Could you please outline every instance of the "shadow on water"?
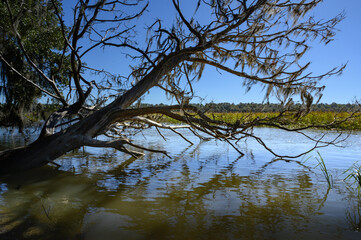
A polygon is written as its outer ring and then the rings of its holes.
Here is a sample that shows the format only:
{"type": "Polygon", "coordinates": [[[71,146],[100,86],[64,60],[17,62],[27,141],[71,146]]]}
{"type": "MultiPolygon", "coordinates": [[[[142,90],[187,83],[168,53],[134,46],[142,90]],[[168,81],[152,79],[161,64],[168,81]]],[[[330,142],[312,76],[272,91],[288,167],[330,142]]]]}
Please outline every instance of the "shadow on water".
{"type": "Polygon", "coordinates": [[[10,179],[4,179],[7,184],[7,188],[1,196],[0,221],[0,231],[2,239],[37,239],[41,238],[52,239],[68,239],[66,238],[73,235],[76,240],[76,234],[79,233],[78,224],[82,224],[83,216],[86,212],[87,198],[92,195],[96,197],[96,191],[91,185],[93,182],[83,176],[61,171],[47,167],[28,172],[24,175],[20,176],[14,176],[10,179]]]}
{"type": "MultiPolygon", "coordinates": [[[[134,159],[111,150],[80,149],[56,161],[63,166],[58,169],[48,166],[1,180],[0,187],[0,239],[292,239],[360,239],[360,223],[361,201],[354,193],[344,191],[340,184],[336,183],[334,189],[327,190],[327,185],[318,179],[314,172],[294,162],[275,161],[267,165],[261,156],[249,150],[247,156],[239,159],[224,143],[209,143],[192,146],[175,146],[172,160],[157,154],[147,154],[144,158],[134,159]]],[[[166,147],[159,143],[155,143],[158,148],[166,147]]]]}

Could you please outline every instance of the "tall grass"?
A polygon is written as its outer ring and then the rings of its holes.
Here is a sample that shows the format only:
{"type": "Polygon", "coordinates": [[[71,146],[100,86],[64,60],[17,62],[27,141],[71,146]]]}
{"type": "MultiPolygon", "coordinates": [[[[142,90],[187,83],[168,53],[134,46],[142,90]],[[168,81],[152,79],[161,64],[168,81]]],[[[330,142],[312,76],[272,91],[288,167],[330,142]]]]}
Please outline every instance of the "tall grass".
{"type": "Polygon", "coordinates": [[[343,173],[348,173],[344,180],[345,181],[353,180],[354,181],[350,184],[355,184],[357,185],[358,193],[360,193],[361,189],[361,165],[357,165],[359,164],[356,162],[348,169],[343,173]]]}
{"type": "Polygon", "coordinates": [[[328,184],[329,189],[333,188],[333,177],[329,172],[321,155],[319,152],[317,152],[318,156],[316,159],[318,162],[318,164],[315,168],[319,167],[328,184]]]}

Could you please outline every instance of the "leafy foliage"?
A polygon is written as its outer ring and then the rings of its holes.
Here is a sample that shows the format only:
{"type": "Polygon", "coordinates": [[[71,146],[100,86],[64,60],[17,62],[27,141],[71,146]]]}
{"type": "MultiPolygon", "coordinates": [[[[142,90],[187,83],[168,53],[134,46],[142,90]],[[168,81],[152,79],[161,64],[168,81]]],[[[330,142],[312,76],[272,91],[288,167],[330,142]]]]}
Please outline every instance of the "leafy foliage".
{"type": "MultiPolygon", "coordinates": [[[[54,81],[60,85],[66,84],[69,73],[69,69],[65,67],[60,68],[60,65],[69,65],[69,61],[65,55],[61,52],[64,43],[58,22],[51,3],[43,0],[32,0],[24,1],[16,0],[11,2],[11,15],[9,12],[5,3],[0,2],[0,52],[3,59],[0,60],[0,97],[5,104],[2,108],[3,113],[3,117],[0,121],[0,125],[17,125],[21,132],[24,122],[24,116],[42,95],[40,90],[27,82],[17,73],[7,65],[9,64],[21,74],[45,89],[50,90],[49,84],[31,67],[20,45],[20,43],[11,23],[13,23],[21,37],[22,43],[27,55],[42,71],[54,76],[54,81]],[[60,70],[58,74],[52,74],[60,70]]],[[[57,1],[59,9],[61,3],[57,1]]]]}

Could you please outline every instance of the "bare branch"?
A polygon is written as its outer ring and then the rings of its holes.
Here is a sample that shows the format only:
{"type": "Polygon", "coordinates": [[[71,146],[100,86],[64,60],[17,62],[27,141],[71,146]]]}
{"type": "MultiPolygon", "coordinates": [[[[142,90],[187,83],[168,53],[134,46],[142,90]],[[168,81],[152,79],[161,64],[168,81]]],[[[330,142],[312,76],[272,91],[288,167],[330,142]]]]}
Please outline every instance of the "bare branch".
{"type": "Polygon", "coordinates": [[[184,128],[188,129],[191,127],[186,125],[175,126],[171,126],[163,124],[161,124],[157,122],[151,120],[144,117],[137,116],[137,117],[132,118],[132,120],[139,121],[146,123],[152,126],[154,126],[158,129],[159,128],[168,129],[172,131],[177,134],[190,144],[193,145],[193,143],[182,135],[182,134],[175,130],[177,129],[184,128]]]}
{"type": "Polygon", "coordinates": [[[86,146],[106,148],[113,148],[125,153],[126,153],[136,158],[138,158],[144,155],[143,153],[127,149],[124,146],[125,141],[123,140],[103,141],[98,140],[89,138],[83,138],[83,139],[82,143],[86,146]]]}
{"type": "Polygon", "coordinates": [[[58,96],[51,93],[44,89],[40,86],[29,79],[27,78],[19,72],[12,66],[3,58],[2,54],[0,54],[0,57],[2,61],[10,67],[12,71],[13,71],[26,81],[41,91],[50,96],[60,101],[61,101],[61,98],[58,96]]]}
{"type": "Polygon", "coordinates": [[[191,33],[192,33],[198,38],[199,44],[199,45],[203,45],[204,41],[204,37],[196,30],[192,27],[190,23],[187,21],[183,15],[182,11],[180,9],[179,4],[179,0],[172,0],[173,4],[177,11],[180,17],[187,27],[191,33]]]}

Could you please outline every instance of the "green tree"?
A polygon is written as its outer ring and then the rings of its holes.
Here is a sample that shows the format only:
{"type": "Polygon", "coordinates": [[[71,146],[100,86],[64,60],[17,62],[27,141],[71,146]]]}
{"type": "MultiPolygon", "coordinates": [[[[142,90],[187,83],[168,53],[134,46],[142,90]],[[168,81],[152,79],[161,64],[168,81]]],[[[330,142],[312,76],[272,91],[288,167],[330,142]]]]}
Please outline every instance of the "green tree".
{"type": "MultiPolygon", "coordinates": [[[[25,1],[15,0],[7,4],[4,2],[0,3],[0,51],[1,55],[0,64],[0,93],[1,99],[4,103],[2,110],[2,119],[0,119],[0,124],[5,126],[16,125],[22,131],[25,120],[24,118],[25,114],[30,112],[37,101],[42,95],[40,88],[50,90],[49,84],[39,75],[37,71],[30,63],[31,60],[42,72],[46,72],[60,86],[66,83],[69,75],[69,68],[63,67],[59,67],[63,64],[68,66],[69,60],[63,51],[64,45],[64,40],[62,36],[61,27],[56,16],[54,7],[51,2],[42,0],[29,0],[25,1]],[[23,76],[32,81],[24,81],[23,76]]],[[[61,10],[60,2],[55,1],[57,8],[61,10]]]]}

